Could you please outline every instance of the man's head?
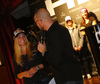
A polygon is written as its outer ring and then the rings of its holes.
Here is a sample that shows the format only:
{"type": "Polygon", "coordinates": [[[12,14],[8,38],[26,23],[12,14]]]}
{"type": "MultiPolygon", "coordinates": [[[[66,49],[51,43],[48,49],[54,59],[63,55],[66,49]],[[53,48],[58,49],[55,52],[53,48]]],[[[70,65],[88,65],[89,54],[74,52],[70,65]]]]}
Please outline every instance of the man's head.
{"type": "Polygon", "coordinates": [[[41,8],[35,13],[34,18],[34,20],[37,26],[41,29],[48,30],[48,28],[51,26],[49,26],[52,21],[50,14],[45,8],[41,8]]]}

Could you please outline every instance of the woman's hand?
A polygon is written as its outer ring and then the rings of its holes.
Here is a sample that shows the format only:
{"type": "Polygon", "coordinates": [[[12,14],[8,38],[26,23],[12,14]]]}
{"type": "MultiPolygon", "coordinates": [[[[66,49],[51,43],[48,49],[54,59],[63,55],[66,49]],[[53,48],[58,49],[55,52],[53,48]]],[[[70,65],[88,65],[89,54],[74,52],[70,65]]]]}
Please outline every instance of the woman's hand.
{"type": "Polygon", "coordinates": [[[37,66],[33,67],[29,70],[30,75],[31,74],[34,74],[38,71],[37,66]]]}
{"type": "Polygon", "coordinates": [[[20,73],[16,76],[20,79],[24,78],[22,77],[30,78],[35,74],[28,72],[30,71],[25,71],[20,73]]]}
{"type": "Polygon", "coordinates": [[[39,64],[39,65],[32,67],[29,71],[30,74],[35,74],[37,72],[39,72],[37,71],[44,68],[43,64],[39,64]]]}
{"type": "Polygon", "coordinates": [[[44,68],[43,64],[39,64],[39,65],[32,67],[30,70],[22,72],[17,75],[19,79],[22,79],[24,77],[30,78],[40,69],[43,69],[44,68]],[[37,66],[39,66],[39,68],[38,70],[37,66]]]}
{"type": "Polygon", "coordinates": [[[34,74],[35,73],[30,73],[30,71],[24,71],[24,77],[31,78],[34,74]]]}
{"type": "Polygon", "coordinates": [[[73,49],[76,51],[80,51],[82,47],[80,46],[76,47],[73,49]]]}
{"type": "Polygon", "coordinates": [[[78,46],[77,50],[78,49],[79,52],[82,48],[81,46],[78,46]]]}
{"type": "Polygon", "coordinates": [[[78,51],[78,48],[76,47],[73,49],[76,51],[78,51]]]}

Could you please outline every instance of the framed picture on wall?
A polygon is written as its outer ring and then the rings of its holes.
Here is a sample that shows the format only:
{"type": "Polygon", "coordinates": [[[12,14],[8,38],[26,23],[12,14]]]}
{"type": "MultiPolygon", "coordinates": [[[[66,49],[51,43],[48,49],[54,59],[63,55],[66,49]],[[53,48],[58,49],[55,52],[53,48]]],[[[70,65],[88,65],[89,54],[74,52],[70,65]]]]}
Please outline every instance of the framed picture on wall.
{"type": "Polygon", "coordinates": [[[1,47],[0,48],[0,67],[3,66],[4,66],[4,61],[3,60],[1,47]]]}

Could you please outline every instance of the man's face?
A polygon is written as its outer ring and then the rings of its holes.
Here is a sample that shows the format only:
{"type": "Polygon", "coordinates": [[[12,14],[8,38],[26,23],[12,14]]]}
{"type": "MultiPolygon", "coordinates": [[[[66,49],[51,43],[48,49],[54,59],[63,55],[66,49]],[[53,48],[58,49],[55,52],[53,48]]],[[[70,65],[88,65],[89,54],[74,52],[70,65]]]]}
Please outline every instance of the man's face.
{"type": "Polygon", "coordinates": [[[38,26],[40,30],[44,28],[42,22],[42,20],[41,19],[37,19],[34,15],[34,19],[36,26],[38,26]]]}

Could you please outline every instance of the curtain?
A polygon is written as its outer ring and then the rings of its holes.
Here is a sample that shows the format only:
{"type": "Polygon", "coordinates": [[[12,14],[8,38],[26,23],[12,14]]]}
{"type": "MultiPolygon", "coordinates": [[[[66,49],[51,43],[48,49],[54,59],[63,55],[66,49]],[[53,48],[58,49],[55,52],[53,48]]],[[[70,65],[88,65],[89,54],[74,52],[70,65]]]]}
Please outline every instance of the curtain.
{"type": "Polygon", "coordinates": [[[0,0],[0,45],[2,50],[4,61],[4,65],[6,66],[9,76],[10,76],[11,84],[22,84],[22,79],[20,82],[17,78],[16,80],[13,74],[13,66],[12,59],[14,54],[13,43],[13,32],[15,29],[14,25],[13,24],[12,19],[10,15],[10,11],[16,7],[21,1],[24,1],[22,0],[0,0]]]}

